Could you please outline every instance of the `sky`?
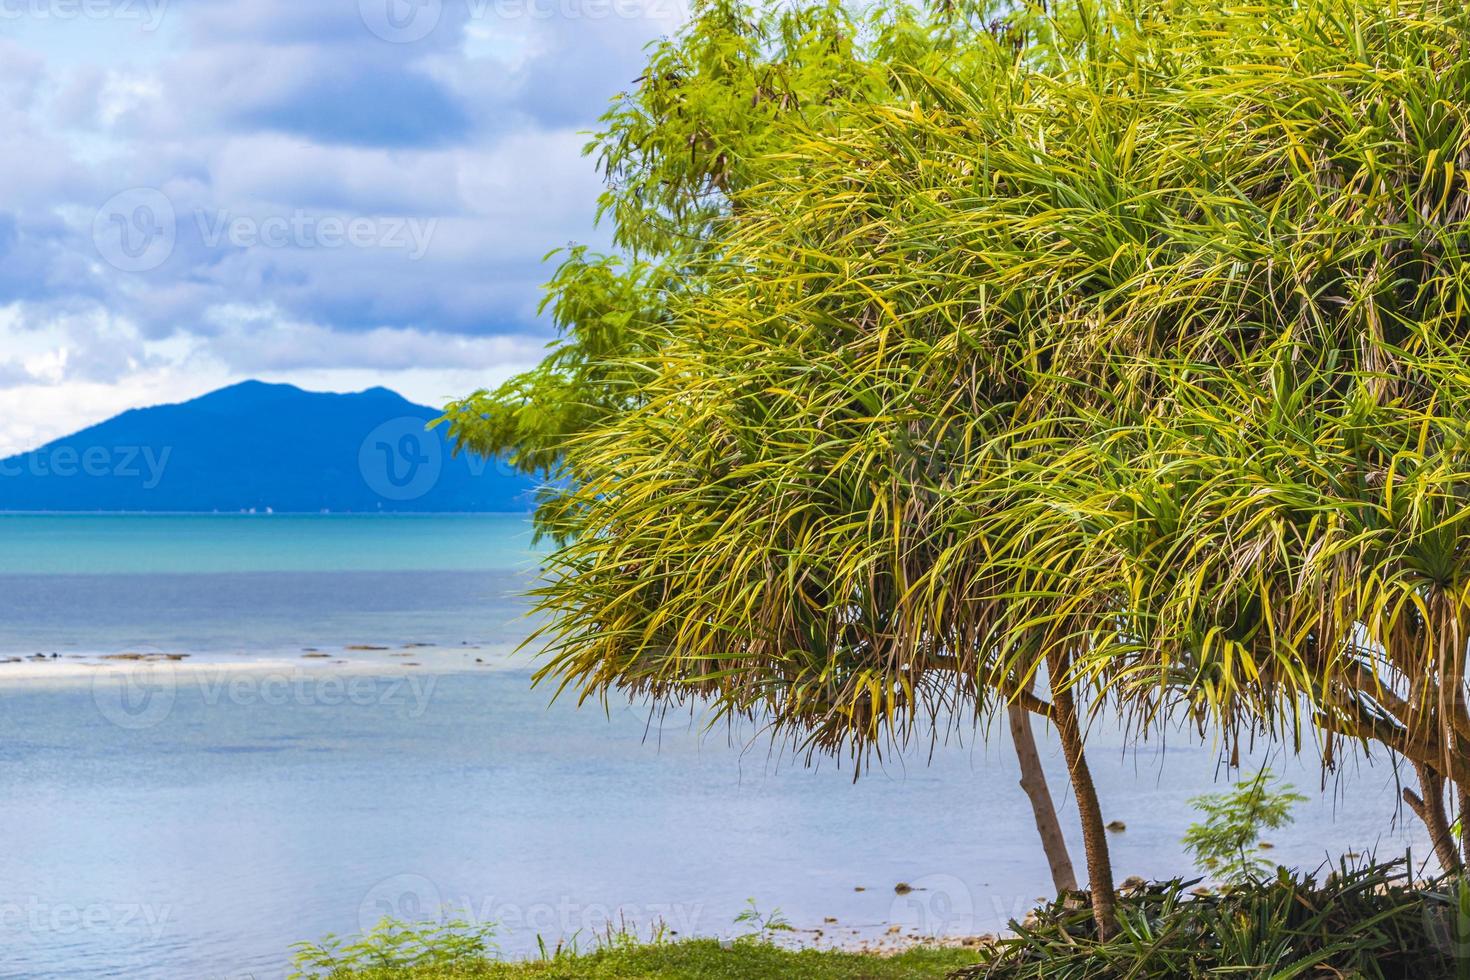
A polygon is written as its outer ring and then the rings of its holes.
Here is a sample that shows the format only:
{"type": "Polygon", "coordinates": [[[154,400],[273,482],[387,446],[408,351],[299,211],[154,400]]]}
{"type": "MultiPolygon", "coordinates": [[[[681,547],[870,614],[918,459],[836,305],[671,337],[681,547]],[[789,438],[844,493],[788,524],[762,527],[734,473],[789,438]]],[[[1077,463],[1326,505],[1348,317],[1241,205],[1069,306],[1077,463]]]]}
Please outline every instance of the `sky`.
{"type": "Polygon", "coordinates": [[[552,333],[538,310],[548,251],[576,242],[606,248],[608,230],[593,223],[600,176],[582,148],[608,102],[637,79],[647,43],[676,29],[687,16],[686,0],[0,0],[0,454],[26,450],[131,407],[183,400],[248,377],[341,392],[383,385],[435,406],[535,363],[552,333]]]}

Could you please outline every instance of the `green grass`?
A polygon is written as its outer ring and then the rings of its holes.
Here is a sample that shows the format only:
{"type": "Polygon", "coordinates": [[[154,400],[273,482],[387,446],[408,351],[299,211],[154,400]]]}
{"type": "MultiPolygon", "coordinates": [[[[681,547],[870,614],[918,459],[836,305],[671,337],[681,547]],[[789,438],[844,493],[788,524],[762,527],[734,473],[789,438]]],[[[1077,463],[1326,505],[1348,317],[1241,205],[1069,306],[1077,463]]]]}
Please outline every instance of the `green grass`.
{"type": "Polygon", "coordinates": [[[699,941],[602,950],[578,957],[546,962],[510,963],[485,960],[470,964],[408,968],[386,967],[331,974],[340,980],[350,977],[356,980],[470,980],[693,980],[923,980],[940,980],[950,971],[979,962],[978,953],[965,949],[914,949],[889,958],[863,954],[809,950],[794,952],[763,944],[740,942],[725,948],[715,940],[699,941]]]}

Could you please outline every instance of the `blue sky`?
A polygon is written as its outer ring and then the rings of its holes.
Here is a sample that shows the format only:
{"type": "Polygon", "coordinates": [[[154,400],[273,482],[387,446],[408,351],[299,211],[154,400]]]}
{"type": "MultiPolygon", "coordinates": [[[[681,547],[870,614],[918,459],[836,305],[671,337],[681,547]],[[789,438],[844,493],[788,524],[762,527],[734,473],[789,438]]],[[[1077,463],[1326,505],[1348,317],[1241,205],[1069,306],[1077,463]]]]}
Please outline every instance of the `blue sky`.
{"type": "Polygon", "coordinates": [[[180,400],[249,376],[338,391],[384,384],[433,405],[535,362],[550,332],[536,317],[546,251],[573,241],[604,244],[592,221],[599,177],[581,149],[600,112],[638,75],[644,45],[676,28],[686,15],[684,0],[0,0],[0,342],[0,452],[23,450],[132,406],[180,400]]]}

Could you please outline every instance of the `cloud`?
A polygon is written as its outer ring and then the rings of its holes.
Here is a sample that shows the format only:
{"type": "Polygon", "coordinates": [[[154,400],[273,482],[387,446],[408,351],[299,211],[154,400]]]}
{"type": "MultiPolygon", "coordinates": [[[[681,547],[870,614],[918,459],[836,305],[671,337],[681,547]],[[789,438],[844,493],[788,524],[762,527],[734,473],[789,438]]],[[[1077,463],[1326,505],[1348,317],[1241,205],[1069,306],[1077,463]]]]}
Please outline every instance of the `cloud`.
{"type": "Polygon", "coordinates": [[[363,380],[440,392],[533,363],[550,330],[537,316],[546,251],[576,240],[604,246],[607,234],[592,227],[600,179],[581,149],[611,97],[639,75],[645,43],[672,28],[683,9],[652,6],[667,0],[488,0],[351,0],[317,4],[288,0],[120,0],[80,21],[25,15],[8,20],[0,48],[0,166],[7,178],[0,216],[0,411],[12,411],[11,433],[49,431],[120,404],[170,400],[204,382],[273,372],[339,383],[363,380]],[[16,392],[87,391],[75,400],[19,397],[16,392]]]}
{"type": "Polygon", "coordinates": [[[207,355],[228,365],[237,373],[248,374],[327,369],[364,369],[383,372],[399,372],[414,369],[491,369],[507,363],[534,363],[544,348],[544,341],[513,335],[475,337],[407,329],[381,328],[346,334],[317,325],[276,322],[270,310],[239,310],[230,315],[233,322],[207,342],[207,355]]]}

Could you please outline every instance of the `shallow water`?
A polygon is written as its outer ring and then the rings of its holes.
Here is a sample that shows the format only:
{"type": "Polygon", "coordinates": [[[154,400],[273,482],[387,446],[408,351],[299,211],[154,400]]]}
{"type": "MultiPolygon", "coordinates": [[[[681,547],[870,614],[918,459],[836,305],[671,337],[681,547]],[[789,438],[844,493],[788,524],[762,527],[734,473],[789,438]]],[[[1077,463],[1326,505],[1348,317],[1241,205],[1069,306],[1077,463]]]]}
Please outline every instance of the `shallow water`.
{"type": "MultiPolygon", "coordinates": [[[[108,518],[130,549],[109,544],[108,574],[92,574],[91,536],[68,518],[53,518],[48,574],[20,576],[14,543],[1,547],[0,649],[96,652],[137,646],[197,653],[184,665],[113,666],[96,673],[0,677],[0,821],[10,844],[0,852],[0,976],[281,977],[293,942],[365,929],[383,914],[445,914],[500,923],[498,942],[510,956],[533,950],[536,936],[586,938],[612,919],[643,927],[658,919],[684,934],[728,935],[747,898],[837,942],[882,933],[890,921],[933,935],[993,931],[1047,890],[1048,875],[1007,747],[952,746],[894,761],[853,785],[847,768],[804,769],[757,742],[694,731],[686,718],[650,730],[642,711],[548,704],[548,691],[530,689],[529,661],[510,652],[528,627],[513,592],[533,564],[523,522],[500,519],[367,518],[353,534],[398,539],[406,567],[355,571],[339,557],[375,548],[315,519],[292,519],[291,566],[273,573],[259,557],[232,571],[229,552],[188,555],[180,518],[108,518]],[[435,571],[421,566],[439,534],[481,559],[435,571]],[[344,655],[348,665],[298,659],[300,646],[342,647],[352,643],[390,648],[344,655]],[[278,664],[252,671],[226,666],[268,652],[278,664]],[[513,535],[520,544],[462,542],[513,535]]],[[[1114,839],[1114,866],[1121,875],[1172,876],[1188,869],[1177,841],[1192,818],[1187,798],[1214,786],[1216,752],[1181,739],[1124,756],[1115,740],[1099,739],[1091,753],[1108,817],[1128,824],[1114,839]]],[[[1279,860],[1308,867],[1348,849],[1400,853],[1391,771],[1355,767],[1274,839],[1279,860]]],[[[270,550],[241,540],[281,533],[265,517],[199,538],[257,556],[270,550]]],[[[1315,764],[1276,761],[1303,790],[1317,786],[1315,764]]],[[[47,547],[47,532],[30,527],[26,547],[47,547]]],[[[1057,790],[1061,771],[1047,743],[1057,790]]]]}

